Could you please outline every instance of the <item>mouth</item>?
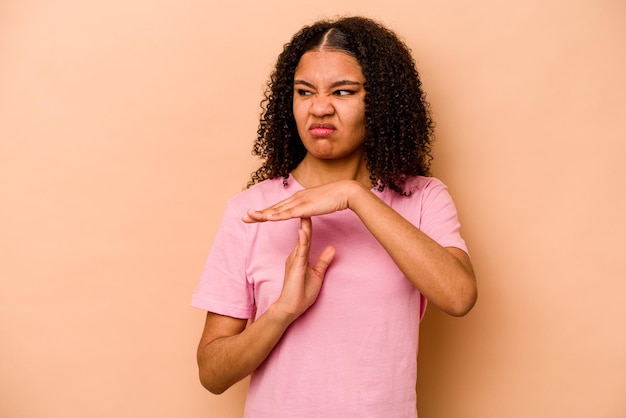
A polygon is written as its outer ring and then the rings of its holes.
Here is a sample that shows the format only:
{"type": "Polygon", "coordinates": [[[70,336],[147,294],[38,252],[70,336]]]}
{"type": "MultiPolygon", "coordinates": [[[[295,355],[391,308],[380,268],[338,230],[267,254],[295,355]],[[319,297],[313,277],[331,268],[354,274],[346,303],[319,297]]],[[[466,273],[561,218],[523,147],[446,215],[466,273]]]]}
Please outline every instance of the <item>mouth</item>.
{"type": "Polygon", "coordinates": [[[313,124],[309,127],[309,131],[312,136],[317,137],[325,137],[331,135],[336,129],[333,125],[329,124],[313,124]]]}

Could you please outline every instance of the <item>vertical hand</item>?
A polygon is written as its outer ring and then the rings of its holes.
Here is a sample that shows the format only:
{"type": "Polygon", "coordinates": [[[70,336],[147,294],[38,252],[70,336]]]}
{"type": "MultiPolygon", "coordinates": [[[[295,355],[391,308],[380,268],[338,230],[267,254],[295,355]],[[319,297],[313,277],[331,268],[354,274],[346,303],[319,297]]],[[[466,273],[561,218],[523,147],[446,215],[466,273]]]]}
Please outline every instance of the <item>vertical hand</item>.
{"type": "Polygon", "coordinates": [[[320,292],[326,270],[334,258],[335,248],[331,246],[326,247],[311,267],[309,259],[312,231],[312,222],[310,218],[301,218],[301,225],[295,247],[286,260],[283,288],[280,296],[275,306],[294,320],[306,311],[316,300],[320,292]]]}

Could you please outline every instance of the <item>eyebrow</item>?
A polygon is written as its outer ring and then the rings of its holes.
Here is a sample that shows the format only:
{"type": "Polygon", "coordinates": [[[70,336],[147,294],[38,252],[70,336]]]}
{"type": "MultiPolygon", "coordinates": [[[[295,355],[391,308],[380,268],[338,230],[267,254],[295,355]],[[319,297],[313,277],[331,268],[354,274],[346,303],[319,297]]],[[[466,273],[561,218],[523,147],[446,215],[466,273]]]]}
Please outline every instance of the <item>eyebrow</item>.
{"type": "MultiPolygon", "coordinates": [[[[356,81],[350,80],[339,80],[332,83],[331,82],[330,88],[336,88],[336,87],[349,85],[352,86],[360,86],[361,84],[362,83],[356,81]]],[[[304,85],[311,88],[315,88],[315,86],[311,83],[304,80],[297,79],[295,80],[294,81],[294,85],[304,85]]]]}

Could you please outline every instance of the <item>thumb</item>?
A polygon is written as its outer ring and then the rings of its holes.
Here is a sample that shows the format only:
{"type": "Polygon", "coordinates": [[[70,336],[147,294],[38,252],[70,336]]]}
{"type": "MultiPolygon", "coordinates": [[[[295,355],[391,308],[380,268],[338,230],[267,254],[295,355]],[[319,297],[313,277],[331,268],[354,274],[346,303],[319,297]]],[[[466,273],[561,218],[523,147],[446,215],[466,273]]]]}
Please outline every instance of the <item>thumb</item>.
{"type": "Polygon", "coordinates": [[[329,266],[333,260],[336,252],[335,247],[331,246],[327,246],[322,252],[314,264],[311,268],[316,275],[321,279],[323,278],[329,266]]]}

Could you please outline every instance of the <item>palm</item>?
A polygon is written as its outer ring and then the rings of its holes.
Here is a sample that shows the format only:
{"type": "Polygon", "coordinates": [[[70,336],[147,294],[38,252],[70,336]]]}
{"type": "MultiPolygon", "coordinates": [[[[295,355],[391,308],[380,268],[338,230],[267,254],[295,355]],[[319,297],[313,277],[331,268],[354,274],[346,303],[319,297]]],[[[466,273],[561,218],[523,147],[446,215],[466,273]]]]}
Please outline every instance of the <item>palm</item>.
{"type": "Polygon", "coordinates": [[[350,181],[339,181],[319,186],[305,189],[297,192],[290,197],[271,206],[262,210],[250,210],[244,217],[244,222],[254,222],[277,221],[295,218],[308,218],[344,210],[348,208],[348,200],[350,181]]]}
{"type": "Polygon", "coordinates": [[[327,247],[313,265],[309,266],[309,255],[312,227],[311,219],[302,217],[301,228],[298,232],[298,239],[295,247],[286,260],[284,284],[278,302],[284,311],[295,318],[305,312],[316,300],[321,288],[326,270],[333,258],[335,251],[333,247],[327,247]]]}

